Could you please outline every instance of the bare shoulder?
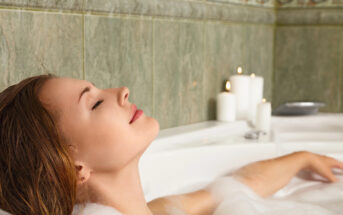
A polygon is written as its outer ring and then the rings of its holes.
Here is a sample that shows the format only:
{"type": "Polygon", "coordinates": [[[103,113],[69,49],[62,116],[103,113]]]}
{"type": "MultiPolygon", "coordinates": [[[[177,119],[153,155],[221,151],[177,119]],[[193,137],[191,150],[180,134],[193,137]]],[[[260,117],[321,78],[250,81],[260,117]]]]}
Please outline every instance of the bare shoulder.
{"type": "Polygon", "coordinates": [[[215,203],[210,193],[204,190],[201,190],[193,192],[179,195],[174,195],[160,198],[153,200],[148,203],[149,208],[150,208],[154,215],[211,215],[215,208],[215,203]]]}

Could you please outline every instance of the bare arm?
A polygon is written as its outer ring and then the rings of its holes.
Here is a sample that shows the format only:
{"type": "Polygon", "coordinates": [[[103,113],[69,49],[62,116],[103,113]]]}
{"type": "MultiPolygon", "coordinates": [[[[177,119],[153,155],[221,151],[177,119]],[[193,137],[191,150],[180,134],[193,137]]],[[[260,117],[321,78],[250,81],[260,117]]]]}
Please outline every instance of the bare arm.
{"type": "Polygon", "coordinates": [[[159,198],[152,201],[147,204],[154,215],[209,215],[213,214],[214,210],[216,206],[214,201],[210,193],[204,190],[200,190],[193,192],[189,193],[180,195],[174,195],[166,197],[159,198]]]}
{"type": "MultiPolygon", "coordinates": [[[[328,179],[331,182],[338,181],[332,172],[330,168],[338,168],[343,169],[343,163],[329,157],[315,154],[308,152],[297,152],[290,154],[273,159],[265,160],[252,163],[245,166],[234,172],[234,177],[254,190],[259,196],[266,197],[274,193],[286,185],[291,179],[295,175],[301,170],[308,169],[317,173],[328,179]]],[[[181,195],[176,195],[160,198],[149,202],[148,205],[154,215],[210,215],[213,213],[218,203],[216,203],[211,193],[207,189],[181,195]],[[179,214],[173,213],[169,208],[175,208],[181,212],[179,214]]]]}
{"type": "Polygon", "coordinates": [[[313,171],[326,178],[330,182],[336,182],[337,179],[332,172],[331,168],[338,168],[343,169],[343,163],[336,160],[330,157],[320,155],[302,151],[303,152],[297,152],[273,159],[265,160],[256,162],[243,167],[234,173],[234,176],[239,180],[250,187],[258,194],[263,197],[266,197],[274,193],[289,183],[293,176],[297,174],[300,170],[307,169],[313,171]]]}

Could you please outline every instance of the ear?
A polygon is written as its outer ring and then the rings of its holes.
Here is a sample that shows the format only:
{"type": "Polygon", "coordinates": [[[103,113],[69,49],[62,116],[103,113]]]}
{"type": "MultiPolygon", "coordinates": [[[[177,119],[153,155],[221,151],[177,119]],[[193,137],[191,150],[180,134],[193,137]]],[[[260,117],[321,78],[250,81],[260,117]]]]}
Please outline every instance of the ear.
{"type": "Polygon", "coordinates": [[[85,163],[78,161],[76,161],[75,164],[75,166],[77,174],[77,183],[78,185],[83,184],[89,180],[91,172],[91,169],[86,166],[85,163]]]}

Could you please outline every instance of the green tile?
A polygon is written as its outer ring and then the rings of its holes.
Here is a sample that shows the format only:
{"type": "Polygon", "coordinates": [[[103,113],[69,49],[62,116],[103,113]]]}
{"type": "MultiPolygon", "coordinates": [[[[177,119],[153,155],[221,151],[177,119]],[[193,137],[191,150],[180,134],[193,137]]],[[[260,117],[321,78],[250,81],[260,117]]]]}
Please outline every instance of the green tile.
{"type": "Polygon", "coordinates": [[[206,107],[207,109],[208,119],[215,119],[216,98],[219,92],[223,91],[225,82],[231,75],[236,74],[236,69],[238,66],[242,66],[245,74],[255,73],[257,75],[264,77],[264,97],[270,100],[272,96],[273,46],[273,30],[271,26],[257,25],[242,25],[215,23],[209,23],[206,25],[205,60],[204,97],[207,101],[208,105],[206,107]]]}
{"type": "MultiPolygon", "coordinates": [[[[9,60],[7,56],[9,55],[9,51],[10,47],[9,48],[5,39],[5,36],[1,27],[0,26],[0,92],[6,87],[8,86],[9,65],[9,60]]],[[[1,23],[0,25],[1,26],[1,23]]]]}
{"type": "MultiPolygon", "coordinates": [[[[86,11],[92,11],[112,13],[159,16],[160,17],[172,17],[198,19],[223,20],[236,22],[259,23],[274,23],[276,18],[274,9],[270,7],[261,7],[256,5],[247,7],[235,4],[227,4],[209,3],[205,0],[195,0],[191,1],[187,0],[112,0],[85,0],[85,5],[84,7],[86,11]]],[[[242,3],[246,4],[247,2],[242,3]]]]}
{"type": "Polygon", "coordinates": [[[273,97],[273,106],[275,107],[287,101],[300,101],[300,100],[325,102],[327,106],[321,110],[325,111],[336,112],[341,110],[342,96],[341,88],[342,83],[340,78],[342,74],[342,56],[343,52],[342,47],[342,27],[311,26],[306,27],[283,27],[277,28],[276,34],[275,61],[275,79],[273,97]]]}
{"type": "Polygon", "coordinates": [[[288,8],[286,9],[278,9],[277,14],[277,24],[290,25],[290,24],[294,25],[315,24],[321,24],[332,25],[343,24],[343,8],[325,8],[327,9],[321,8],[294,8],[292,9],[288,8]]]}
{"type": "Polygon", "coordinates": [[[206,1],[214,2],[230,4],[248,5],[251,6],[262,7],[266,7],[273,8],[275,5],[275,1],[269,0],[270,1],[256,0],[245,1],[239,0],[208,0],[206,1]]]}
{"type": "Polygon", "coordinates": [[[274,57],[273,54],[273,50],[274,30],[272,26],[267,26],[256,25],[252,26],[249,26],[247,30],[248,31],[245,46],[245,51],[247,55],[247,70],[249,73],[253,73],[264,78],[264,96],[269,102],[272,98],[273,72],[273,61],[274,57]]]}
{"type": "Polygon", "coordinates": [[[155,40],[154,45],[154,66],[155,70],[154,75],[154,116],[160,123],[161,128],[173,127],[197,122],[206,120],[206,116],[203,113],[204,106],[203,93],[203,47],[203,24],[199,22],[156,21],[154,35],[155,40]]]}
{"type": "Polygon", "coordinates": [[[0,68],[0,79],[2,86],[7,85],[6,78],[11,85],[27,77],[48,72],[63,76],[78,78],[82,78],[82,39],[81,16],[75,15],[61,15],[53,13],[23,12],[9,11],[0,11],[0,57],[1,61],[0,68]]]}
{"type": "Polygon", "coordinates": [[[145,114],[152,115],[152,83],[153,79],[152,74],[152,21],[148,20],[131,19],[110,17],[86,16],[85,19],[85,69],[86,79],[93,82],[99,87],[103,88],[127,86],[130,90],[130,96],[129,100],[145,111],[145,114]]]}
{"type": "Polygon", "coordinates": [[[83,2],[83,0],[0,0],[0,5],[16,6],[25,7],[35,7],[44,8],[63,9],[82,10],[83,2]]]}

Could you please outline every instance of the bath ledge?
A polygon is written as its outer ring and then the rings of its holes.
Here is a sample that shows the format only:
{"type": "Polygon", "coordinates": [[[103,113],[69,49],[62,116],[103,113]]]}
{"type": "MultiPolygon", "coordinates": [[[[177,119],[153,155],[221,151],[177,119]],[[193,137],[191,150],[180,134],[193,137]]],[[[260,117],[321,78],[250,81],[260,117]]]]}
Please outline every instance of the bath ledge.
{"type": "Polygon", "coordinates": [[[159,133],[157,137],[152,143],[148,150],[149,151],[156,151],[170,149],[179,146],[191,145],[192,144],[198,145],[211,143],[216,141],[223,140],[223,138],[234,137],[240,137],[243,139],[244,134],[248,131],[252,130],[247,121],[225,122],[212,120],[193,124],[180,126],[166,129],[162,129],[159,133]]]}
{"type": "Polygon", "coordinates": [[[343,114],[337,113],[320,113],[320,114],[308,116],[286,117],[282,117],[272,116],[272,129],[269,135],[263,136],[258,140],[248,140],[244,138],[245,133],[253,129],[247,121],[223,122],[213,120],[161,130],[157,137],[151,144],[147,151],[148,152],[153,152],[171,150],[196,146],[209,145],[224,145],[256,143],[286,143],[323,142],[330,142],[343,143],[343,114]]]}

